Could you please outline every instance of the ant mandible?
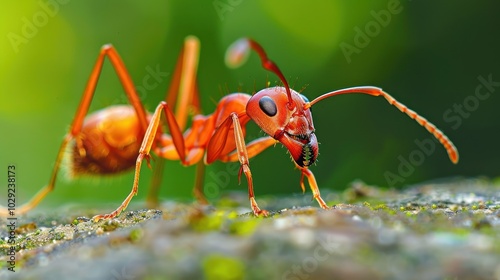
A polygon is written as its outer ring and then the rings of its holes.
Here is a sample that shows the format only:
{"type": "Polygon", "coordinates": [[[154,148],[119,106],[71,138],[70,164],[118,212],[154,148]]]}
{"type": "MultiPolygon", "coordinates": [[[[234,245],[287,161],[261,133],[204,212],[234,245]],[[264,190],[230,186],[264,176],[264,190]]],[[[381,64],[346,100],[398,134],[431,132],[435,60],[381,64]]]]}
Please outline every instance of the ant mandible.
{"type": "MultiPolygon", "coordinates": [[[[219,101],[215,110],[211,115],[201,115],[196,79],[199,51],[199,40],[191,35],[186,39],[177,63],[170,88],[167,92],[166,101],[161,101],[152,115],[145,111],[123,62],[112,45],[103,46],[93,69],[71,127],[60,147],[49,183],[28,202],[17,210],[17,214],[23,214],[37,205],[54,187],[59,168],[67,146],[71,144],[70,162],[72,175],[95,174],[99,175],[120,173],[136,166],[132,190],[119,207],[109,214],[93,216],[94,221],[116,217],[125,209],[138,191],[140,170],[144,158],[149,165],[151,149],[159,157],[158,166],[163,167],[161,159],[178,160],[185,166],[197,164],[197,178],[193,192],[200,203],[207,203],[202,191],[202,177],[204,166],[218,160],[225,162],[240,162],[239,179],[243,173],[247,179],[250,204],[254,214],[268,216],[268,211],[259,208],[254,196],[252,176],[248,160],[279,141],[287,148],[296,166],[301,172],[300,187],[305,191],[304,176],[308,182],[314,197],[322,209],[330,209],[322,198],[314,174],[307,168],[316,162],[318,154],[318,145],[310,108],[319,101],[336,95],[358,93],[384,97],[388,102],[413,119],[435,136],[446,149],[452,163],[458,163],[458,153],[452,142],[435,126],[379,88],[370,86],[353,87],[329,92],[310,101],[303,95],[290,88],[286,79],[276,64],[268,58],[263,48],[252,39],[244,38],[237,41],[228,48],[225,62],[232,67],[238,67],[246,61],[251,49],[259,55],[263,68],[277,74],[283,85],[264,89],[252,95],[237,93],[226,95],[219,101]],[[110,59],[124,88],[126,94],[132,106],[126,105],[112,106],[93,113],[85,118],[92,100],[105,56],[110,59]],[[246,125],[252,119],[267,135],[245,144],[246,125]],[[170,134],[163,133],[160,122],[163,111],[170,134]],[[190,110],[195,113],[190,128],[183,133],[190,110]],[[170,108],[176,103],[175,112],[170,108]]],[[[147,201],[152,205],[157,204],[158,178],[154,178],[147,201]]],[[[6,215],[8,210],[2,206],[0,215],[6,215]]]]}

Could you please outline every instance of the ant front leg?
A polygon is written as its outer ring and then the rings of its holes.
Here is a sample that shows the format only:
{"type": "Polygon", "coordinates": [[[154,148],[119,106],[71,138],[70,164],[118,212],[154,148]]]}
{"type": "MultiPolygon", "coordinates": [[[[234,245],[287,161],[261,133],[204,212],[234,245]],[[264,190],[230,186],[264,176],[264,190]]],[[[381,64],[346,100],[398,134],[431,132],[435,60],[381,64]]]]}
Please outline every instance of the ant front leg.
{"type": "MultiPolygon", "coordinates": [[[[233,112],[226,119],[216,130],[211,139],[208,145],[207,152],[206,162],[211,163],[220,157],[226,143],[226,139],[230,136],[229,133],[231,127],[233,127],[236,147],[237,156],[240,163],[241,164],[238,176],[239,180],[241,178],[241,174],[244,173],[247,179],[249,198],[253,213],[257,216],[268,216],[269,214],[267,210],[260,209],[255,199],[252,176],[249,165],[249,158],[244,139],[244,137],[238,114],[233,112]]],[[[268,145],[272,143],[266,140],[268,145]]]]}
{"type": "Polygon", "coordinates": [[[321,197],[319,189],[315,178],[313,173],[307,168],[299,167],[297,164],[297,166],[301,171],[302,172],[301,177],[300,184],[303,191],[305,191],[304,180],[304,176],[307,177],[311,190],[313,194],[313,198],[316,199],[321,208],[327,210],[331,208],[324,201],[321,197]]]}

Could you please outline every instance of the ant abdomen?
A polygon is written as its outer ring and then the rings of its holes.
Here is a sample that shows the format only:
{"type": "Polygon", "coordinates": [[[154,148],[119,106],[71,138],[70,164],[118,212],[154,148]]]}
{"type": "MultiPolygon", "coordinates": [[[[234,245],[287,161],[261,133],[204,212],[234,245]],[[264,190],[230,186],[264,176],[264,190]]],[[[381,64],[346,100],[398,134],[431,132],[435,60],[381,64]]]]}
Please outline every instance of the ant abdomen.
{"type": "Polygon", "coordinates": [[[133,107],[126,105],[116,105],[93,113],[86,118],[81,131],[79,135],[75,137],[75,141],[71,148],[70,160],[70,175],[74,176],[85,175],[85,174],[94,175],[106,174],[110,175],[130,170],[134,167],[137,156],[143,137],[143,133],[141,130],[138,119],[133,107]]]}

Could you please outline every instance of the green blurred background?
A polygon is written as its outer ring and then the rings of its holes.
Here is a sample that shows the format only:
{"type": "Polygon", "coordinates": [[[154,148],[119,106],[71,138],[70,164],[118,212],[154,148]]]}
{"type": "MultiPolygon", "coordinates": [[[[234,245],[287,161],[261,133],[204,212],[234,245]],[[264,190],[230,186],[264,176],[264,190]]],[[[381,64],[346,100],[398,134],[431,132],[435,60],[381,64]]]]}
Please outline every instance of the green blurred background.
{"type": "MultiPolygon", "coordinates": [[[[6,171],[9,164],[17,165],[18,202],[24,202],[48,181],[59,145],[69,126],[100,48],[103,44],[112,43],[120,53],[136,85],[140,85],[151,68],[171,73],[184,38],[188,35],[198,36],[202,45],[198,79],[204,113],[212,112],[218,99],[229,91],[241,90],[250,93],[265,87],[267,79],[274,85],[279,83],[276,77],[262,69],[255,54],[242,69],[232,70],[225,67],[223,58],[226,47],[238,37],[250,36],[262,44],[272,59],[279,65],[292,86],[310,98],[335,89],[360,85],[381,86],[394,97],[430,120],[453,140],[460,153],[460,163],[453,166],[442,147],[438,147],[408,174],[397,172],[402,158],[408,160],[411,153],[418,149],[415,140],[429,139],[431,134],[381,99],[362,95],[341,96],[320,102],[312,109],[320,147],[318,164],[312,168],[321,189],[344,189],[356,178],[369,184],[401,188],[423,181],[456,176],[480,176],[497,177],[499,173],[499,86],[486,100],[473,104],[479,75],[500,81],[498,2],[416,1],[311,1],[127,1],[10,1],[3,3],[0,20],[0,132],[0,167],[6,171]],[[372,35],[347,58],[341,46],[356,46],[356,27],[372,35]],[[452,111],[446,120],[444,114],[465,100],[476,107],[464,116],[452,111]],[[397,10],[381,26],[374,15],[389,7],[397,10]],[[403,181],[389,183],[386,178],[387,172],[402,176],[403,181]]],[[[67,180],[60,176],[55,190],[41,205],[47,207],[71,201],[80,203],[105,202],[120,203],[130,189],[133,173],[113,177],[67,180]]],[[[266,151],[251,161],[257,197],[277,193],[300,193],[298,173],[284,149],[277,146],[266,151]]],[[[183,168],[178,162],[166,162],[161,198],[190,200],[195,168],[183,168]]],[[[106,61],[91,109],[97,110],[113,104],[126,102],[121,86],[110,64],[106,61]]],[[[147,109],[152,110],[162,98],[170,82],[170,76],[140,96],[147,109]]],[[[143,167],[138,201],[143,201],[152,172],[143,167]]],[[[207,168],[206,184],[214,182],[213,175],[226,170],[226,164],[216,163],[207,168]]],[[[228,186],[220,186],[220,194],[233,190],[246,191],[246,182],[238,186],[236,176],[231,176],[228,186]]],[[[248,135],[255,137],[263,133],[252,123],[248,135]]],[[[1,204],[5,204],[6,191],[0,194],[1,204]]]]}

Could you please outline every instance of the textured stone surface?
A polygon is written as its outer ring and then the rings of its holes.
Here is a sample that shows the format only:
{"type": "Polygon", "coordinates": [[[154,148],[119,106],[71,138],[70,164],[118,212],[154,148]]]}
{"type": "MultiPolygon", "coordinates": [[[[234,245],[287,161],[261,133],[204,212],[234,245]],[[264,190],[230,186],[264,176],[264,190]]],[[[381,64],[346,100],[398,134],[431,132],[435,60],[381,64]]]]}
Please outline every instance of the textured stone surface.
{"type": "MultiPolygon", "coordinates": [[[[20,218],[17,236],[16,272],[8,271],[5,263],[8,246],[6,242],[1,243],[2,259],[1,279],[321,279],[500,279],[500,185],[488,180],[474,179],[422,185],[402,191],[387,191],[357,183],[343,193],[328,193],[323,196],[329,205],[336,204],[333,210],[322,210],[306,195],[260,198],[260,205],[268,209],[276,209],[269,218],[254,218],[249,212],[245,193],[229,194],[208,207],[166,202],[160,210],[129,211],[112,220],[95,223],[83,217],[65,217],[63,213],[43,215],[35,214],[20,218]]],[[[0,233],[3,239],[8,235],[5,220],[0,223],[0,233]]]]}

